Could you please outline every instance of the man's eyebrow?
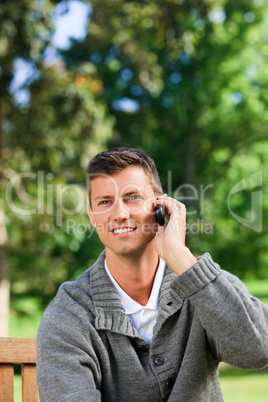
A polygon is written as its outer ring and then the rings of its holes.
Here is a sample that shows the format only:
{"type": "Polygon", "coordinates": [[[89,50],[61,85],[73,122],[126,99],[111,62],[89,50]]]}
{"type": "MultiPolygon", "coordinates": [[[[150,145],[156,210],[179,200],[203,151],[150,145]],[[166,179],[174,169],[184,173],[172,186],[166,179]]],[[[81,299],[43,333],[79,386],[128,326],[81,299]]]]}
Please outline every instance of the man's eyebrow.
{"type": "Polygon", "coordinates": [[[95,197],[94,200],[103,199],[109,199],[113,198],[109,195],[99,195],[95,197]]]}
{"type": "Polygon", "coordinates": [[[127,193],[123,193],[123,196],[126,197],[136,194],[142,194],[140,193],[142,192],[137,189],[129,191],[127,193]]]}
{"type": "MultiPolygon", "coordinates": [[[[137,189],[134,189],[132,190],[122,194],[125,198],[126,197],[130,196],[134,194],[139,194],[143,193],[141,191],[137,189]]],[[[112,196],[108,195],[97,195],[94,199],[94,201],[101,199],[109,199],[113,198],[112,196]]]]}

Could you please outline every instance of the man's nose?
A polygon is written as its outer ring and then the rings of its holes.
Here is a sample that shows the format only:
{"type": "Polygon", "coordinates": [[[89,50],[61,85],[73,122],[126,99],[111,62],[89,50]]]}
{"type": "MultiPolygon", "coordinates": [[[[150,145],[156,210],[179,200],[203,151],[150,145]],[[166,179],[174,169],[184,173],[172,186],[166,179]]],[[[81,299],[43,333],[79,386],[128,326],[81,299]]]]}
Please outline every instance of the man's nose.
{"type": "Polygon", "coordinates": [[[112,211],[112,219],[116,221],[120,220],[124,220],[129,218],[129,212],[124,204],[122,200],[119,199],[116,203],[115,201],[112,211]]]}

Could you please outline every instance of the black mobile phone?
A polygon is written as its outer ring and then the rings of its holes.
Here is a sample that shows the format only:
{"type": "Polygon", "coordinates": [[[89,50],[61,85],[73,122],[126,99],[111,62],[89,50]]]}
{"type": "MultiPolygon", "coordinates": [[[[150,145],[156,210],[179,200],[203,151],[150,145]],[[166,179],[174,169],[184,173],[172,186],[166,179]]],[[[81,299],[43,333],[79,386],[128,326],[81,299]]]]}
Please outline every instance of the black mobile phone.
{"type": "Polygon", "coordinates": [[[158,205],[155,209],[155,211],[156,221],[159,226],[163,226],[165,223],[165,207],[162,205],[158,205]]]}

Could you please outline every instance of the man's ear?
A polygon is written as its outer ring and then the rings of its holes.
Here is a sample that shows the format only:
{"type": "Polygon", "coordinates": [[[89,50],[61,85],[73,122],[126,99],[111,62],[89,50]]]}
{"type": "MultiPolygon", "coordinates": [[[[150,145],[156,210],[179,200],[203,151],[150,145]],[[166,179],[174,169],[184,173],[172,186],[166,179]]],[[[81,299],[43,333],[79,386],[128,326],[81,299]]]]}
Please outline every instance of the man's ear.
{"type": "Polygon", "coordinates": [[[88,204],[87,208],[88,210],[88,215],[92,225],[95,227],[96,227],[96,223],[94,218],[92,210],[89,204],[88,204]]]}

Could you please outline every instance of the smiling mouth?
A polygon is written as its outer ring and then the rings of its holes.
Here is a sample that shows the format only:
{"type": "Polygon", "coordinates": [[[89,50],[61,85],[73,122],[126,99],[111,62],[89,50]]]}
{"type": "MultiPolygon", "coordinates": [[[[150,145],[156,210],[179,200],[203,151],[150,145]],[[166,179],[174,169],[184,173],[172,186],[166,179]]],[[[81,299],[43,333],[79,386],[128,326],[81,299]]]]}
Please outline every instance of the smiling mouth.
{"type": "Polygon", "coordinates": [[[123,228],[113,229],[112,232],[116,234],[121,234],[135,231],[138,228],[134,227],[132,228],[123,228]]]}

